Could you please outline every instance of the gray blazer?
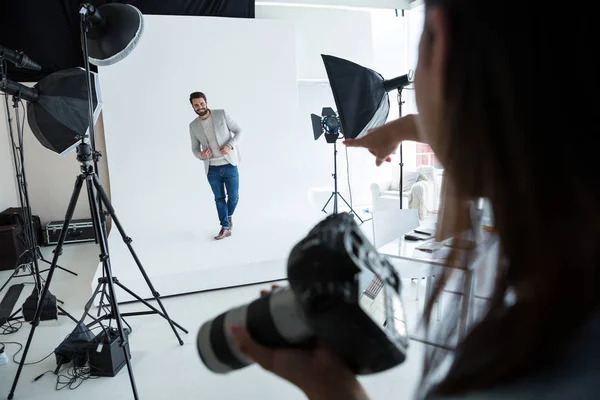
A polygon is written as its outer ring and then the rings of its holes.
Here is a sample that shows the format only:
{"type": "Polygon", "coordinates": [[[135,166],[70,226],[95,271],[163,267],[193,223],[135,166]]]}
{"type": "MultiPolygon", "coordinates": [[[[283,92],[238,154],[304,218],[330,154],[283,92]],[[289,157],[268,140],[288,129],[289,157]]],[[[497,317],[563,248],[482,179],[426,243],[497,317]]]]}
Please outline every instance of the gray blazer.
{"type": "MultiPolygon", "coordinates": [[[[242,131],[238,124],[222,109],[211,110],[211,114],[218,143],[221,146],[228,144],[233,148],[228,154],[223,157],[232,165],[237,166],[241,160],[239,149],[239,143],[242,136],[242,131]]],[[[190,124],[190,135],[193,155],[197,158],[204,161],[205,171],[208,174],[210,163],[210,159],[201,159],[201,152],[205,149],[210,147],[199,117],[196,117],[190,124]]]]}

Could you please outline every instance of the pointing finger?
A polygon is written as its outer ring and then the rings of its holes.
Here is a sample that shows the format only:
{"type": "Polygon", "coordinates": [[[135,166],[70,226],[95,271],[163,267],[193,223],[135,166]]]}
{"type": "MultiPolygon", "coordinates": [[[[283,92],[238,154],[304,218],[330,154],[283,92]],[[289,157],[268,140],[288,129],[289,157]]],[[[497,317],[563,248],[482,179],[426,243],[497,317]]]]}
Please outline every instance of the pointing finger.
{"type": "Polygon", "coordinates": [[[363,146],[363,140],[362,138],[360,139],[347,139],[343,141],[343,144],[347,146],[348,147],[359,147],[363,146]]]}

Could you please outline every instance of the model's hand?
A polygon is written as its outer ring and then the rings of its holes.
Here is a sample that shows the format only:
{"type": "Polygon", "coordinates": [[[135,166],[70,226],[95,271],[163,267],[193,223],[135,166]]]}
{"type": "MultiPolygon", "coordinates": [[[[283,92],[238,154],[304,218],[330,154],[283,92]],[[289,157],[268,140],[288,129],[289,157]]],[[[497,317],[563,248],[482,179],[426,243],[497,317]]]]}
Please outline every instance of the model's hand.
{"type": "Polygon", "coordinates": [[[396,152],[401,141],[405,140],[418,141],[418,134],[413,114],[403,118],[393,121],[375,129],[370,130],[365,136],[359,139],[348,139],[343,142],[347,147],[360,147],[367,148],[376,158],[376,165],[379,166],[384,162],[390,162],[392,154],[396,152]]]}
{"type": "MultiPolygon", "coordinates": [[[[288,349],[273,349],[262,346],[253,340],[243,328],[238,326],[232,328],[232,333],[241,352],[265,369],[291,382],[304,392],[310,400],[332,399],[363,400],[369,399],[354,375],[327,346],[319,342],[316,347],[310,350],[288,349]]],[[[268,292],[263,291],[260,295],[264,295],[268,292]]]]}
{"type": "Polygon", "coordinates": [[[227,155],[231,151],[231,147],[227,144],[220,148],[220,151],[222,155],[227,155]]]}
{"type": "Polygon", "coordinates": [[[207,159],[212,157],[212,152],[210,148],[208,148],[201,152],[201,158],[203,159],[207,159]]]}

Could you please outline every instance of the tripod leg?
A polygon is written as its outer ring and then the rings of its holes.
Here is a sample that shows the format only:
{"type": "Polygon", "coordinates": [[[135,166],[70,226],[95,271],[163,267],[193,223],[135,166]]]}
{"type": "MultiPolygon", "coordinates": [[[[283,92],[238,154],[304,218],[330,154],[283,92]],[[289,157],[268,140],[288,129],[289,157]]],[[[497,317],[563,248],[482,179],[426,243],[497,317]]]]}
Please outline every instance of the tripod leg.
{"type": "Polygon", "coordinates": [[[361,222],[362,223],[364,222],[360,217],[350,205],[344,198],[341,194],[338,193],[338,195],[344,202],[349,208],[351,213],[353,213],[361,222]]]}
{"type": "Polygon", "coordinates": [[[57,268],[62,270],[75,276],[79,275],[78,274],[74,272],[60,266],[57,266],[57,268]]]}
{"type": "MultiPolygon", "coordinates": [[[[106,294],[105,290],[106,286],[106,282],[104,280],[103,286],[103,290],[102,290],[97,313],[97,317],[100,317],[101,312],[104,306],[104,301],[106,294]]],[[[106,278],[101,278],[104,279],[106,278]]]]}
{"type": "MultiPolygon", "coordinates": [[[[59,265],[55,266],[59,269],[60,269],[75,276],[78,276],[78,274],[72,271],[62,267],[59,265]]],[[[39,260],[48,264],[52,264],[50,262],[43,258],[44,257],[39,256],[39,260]]],[[[45,272],[48,270],[43,270],[45,271],[40,271],[40,273],[45,272]]]]}
{"type": "MultiPolygon", "coordinates": [[[[149,308],[164,318],[168,320],[169,320],[168,316],[162,313],[157,309],[143,299],[128,288],[126,287],[122,284],[116,279],[115,281],[116,285],[123,289],[126,292],[144,304],[149,308]]],[[[174,322],[172,323],[187,334],[188,332],[187,330],[178,324],[174,322]]],[[[183,342],[180,343],[183,344],[183,342]]]]}
{"type": "Polygon", "coordinates": [[[334,198],[335,194],[335,192],[332,192],[332,193],[328,200],[325,204],[321,211],[327,214],[327,212],[325,210],[328,205],[333,198],[334,198]]]}
{"type": "Polygon", "coordinates": [[[101,251],[100,259],[102,262],[108,287],[112,311],[118,330],[121,343],[120,344],[123,349],[133,393],[136,400],[139,399],[130,358],[131,358],[128,343],[128,339],[126,338],[119,309],[114,286],[112,272],[106,239],[106,233],[103,228],[98,202],[94,190],[94,180],[95,175],[91,174],[86,180],[89,198],[89,202],[93,210],[92,217],[95,219],[101,233],[98,238],[101,251]]]}
{"type": "Polygon", "coordinates": [[[76,323],[76,324],[80,321],[78,321],[72,316],[62,308],[60,307],[58,307],[56,308],[63,313],[59,315],[61,315],[66,316],[76,323]]]}
{"type": "Polygon", "coordinates": [[[83,323],[88,316],[92,318],[93,322],[86,325],[89,329],[96,324],[101,324],[101,320],[108,318],[108,317],[105,318],[100,316],[100,308],[97,317],[99,318],[94,318],[89,312],[97,295],[100,293],[104,296],[104,291],[106,287],[106,283],[105,278],[100,278],[96,287],[91,297],[88,301],[84,307],[84,311],[79,323],[83,323]]]}
{"type": "Polygon", "coordinates": [[[106,193],[102,187],[98,177],[94,174],[93,182],[103,203],[127,246],[141,273],[163,313],[163,317],[168,321],[180,345],[184,344],[178,333],[163,304],[158,293],[153,286],[151,282],[131,244],[132,243],[132,239],[126,235],[123,227],[117,217],[114,209],[106,193]]]}
{"type": "Polygon", "coordinates": [[[23,354],[20,362],[17,371],[8,399],[13,400],[15,390],[24,365],[36,328],[40,321],[42,310],[42,305],[44,302],[49,291],[49,289],[62,247],[66,238],[70,222],[72,218],[82,186],[85,176],[83,175],[79,175],[76,181],[74,190],[68,206],[64,223],[57,245],[57,250],[54,255],[53,259],[45,285],[43,287],[39,301],[32,323],[32,327],[28,339],[24,348],[23,354]]]}

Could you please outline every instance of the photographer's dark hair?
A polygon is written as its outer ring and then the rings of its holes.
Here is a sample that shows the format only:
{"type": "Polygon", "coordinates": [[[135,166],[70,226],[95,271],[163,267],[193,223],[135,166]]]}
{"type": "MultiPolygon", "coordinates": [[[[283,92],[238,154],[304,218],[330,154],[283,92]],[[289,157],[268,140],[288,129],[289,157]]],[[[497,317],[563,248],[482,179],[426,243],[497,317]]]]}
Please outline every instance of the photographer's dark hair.
{"type": "MultiPolygon", "coordinates": [[[[500,244],[497,267],[486,271],[494,285],[490,302],[472,329],[452,354],[452,365],[442,381],[432,386],[434,372],[449,353],[427,345],[423,385],[438,395],[458,395],[499,386],[535,374],[557,359],[600,307],[600,193],[597,162],[593,151],[581,153],[590,135],[590,127],[598,125],[592,96],[597,93],[599,64],[592,49],[597,47],[593,17],[584,10],[575,10],[568,15],[560,15],[551,7],[540,7],[537,2],[523,2],[513,7],[499,7],[491,2],[476,0],[424,0],[427,16],[434,8],[443,14],[447,36],[443,94],[443,142],[439,155],[444,164],[444,180],[452,191],[452,198],[445,194],[441,204],[444,219],[459,232],[472,223],[466,205],[480,196],[490,200],[500,244]],[[557,43],[569,43],[562,54],[557,54],[557,43]],[[517,301],[513,305],[505,300],[513,292],[517,301]]],[[[435,276],[436,287],[426,306],[425,325],[434,338],[450,343],[460,321],[460,299],[453,307],[448,299],[456,296],[444,296],[445,321],[432,323],[432,311],[450,275],[435,276]]],[[[435,40],[426,15],[422,43],[431,43],[435,40]]],[[[449,260],[466,264],[454,252],[449,260]]]]}
{"type": "Polygon", "coordinates": [[[194,99],[202,98],[206,103],[207,101],[207,99],[205,94],[201,92],[194,92],[190,94],[190,96],[189,100],[191,104],[194,99]]]}

